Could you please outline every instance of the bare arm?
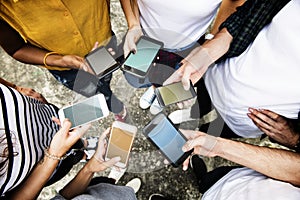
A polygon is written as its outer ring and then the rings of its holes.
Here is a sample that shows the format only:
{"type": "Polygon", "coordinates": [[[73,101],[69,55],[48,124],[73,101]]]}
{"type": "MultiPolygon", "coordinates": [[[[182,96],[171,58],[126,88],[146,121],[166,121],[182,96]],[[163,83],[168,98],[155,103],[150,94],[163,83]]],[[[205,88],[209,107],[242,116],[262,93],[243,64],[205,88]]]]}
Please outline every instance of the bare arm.
{"type": "Polygon", "coordinates": [[[223,0],[220,7],[214,23],[211,30],[211,32],[214,36],[219,30],[219,27],[221,24],[223,22],[233,13],[236,11],[236,7],[240,6],[246,1],[244,0],[223,0]]]}
{"type": "MultiPolygon", "coordinates": [[[[182,131],[190,140],[184,145],[183,150],[187,151],[194,148],[194,153],[202,155],[211,157],[218,156],[247,167],[257,171],[263,174],[272,178],[291,183],[297,186],[300,186],[300,154],[286,150],[263,147],[217,137],[212,136],[201,132],[193,131],[182,131]]],[[[187,169],[188,163],[188,159],[184,164],[184,169],[187,169]]]]}
{"type": "Polygon", "coordinates": [[[143,34],[140,23],[139,16],[139,11],[138,7],[137,2],[136,0],[120,0],[121,2],[122,7],[127,20],[128,26],[128,31],[125,38],[123,49],[124,53],[124,57],[126,58],[130,51],[137,51],[136,44],[137,41],[143,34]]]}
{"type": "Polygon", "coordinates": [[[175,82],[182,81],[184,86],[186,90],[188,90],[190,81],[194,84],[200,79],[207,70],[210,65],[212,64],[227,52],[230,46],[230,44],[233,38],[227,30],[228,29],[224,28],[219,32],[217,33],[213,39],[205,43],[201,46],[194,49],[185,59],[181,61],[182,65],[179,69],[174,72],[163,84],[169,84],[175,82]]]}
{"type": "Polygon", "coordinates": [[[103,158],[106,151],[107,144],[105,139],[106,137],[109,133],[110,129],[107,129],[101,136],[99,139],[98,146],[97,150],[93,156],[88,162],[78,173],[59,193],[67,199],[70,199],[84,192],[88,186],[95,172],[98,172],[103,171],[112,166],[121,159],[119,158],[121,157],[115,157],[108,161],[104,161],[103,158]]]}
{"type": "Polygon", "coordinates": [[[134,26],[138,26],[140,27],[139,15],[139,11],[138,9],[136,0],[120,0],[122,8],[126,18],[128,25],[128,27],[129,29],[134,26]]]}
{"type": "MultiPolygon", "coordinates": [[[[54,171],[58,163],[57,159],[50,158],[46,155],[35,167],[25,181],[18,188],[11,192],[10,199],[36,199],[42,189],[54,171]]],[[[70,121],[65,120],[61,129],[57,132],[52,140],[49,148],[48,153],[57,157],[62,157],[73,144],[86,132],[89,127],[88,125],[80,128],[75,129],[69,132],[71,125],[70,121]]]]}

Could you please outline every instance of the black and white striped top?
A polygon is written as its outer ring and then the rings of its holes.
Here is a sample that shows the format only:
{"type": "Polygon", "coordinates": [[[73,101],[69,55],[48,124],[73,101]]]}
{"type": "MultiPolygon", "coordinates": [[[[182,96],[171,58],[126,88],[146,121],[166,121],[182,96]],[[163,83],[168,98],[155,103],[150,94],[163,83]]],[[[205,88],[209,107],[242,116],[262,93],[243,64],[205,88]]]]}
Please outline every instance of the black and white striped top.
{"type": "MultiPolygon", "coordinates": [[[[54,134],[58,131],[59,127],[50,119],[53,116],[57,117],[57,109],[55,106],[48,104],[44,104],[36,100],[23,95],[11,88],[0,84],[0,107],[1,105],[0,114],[0,128],[1,138],[3,135],[7,142],[3,141],[0,145],[1,154],[7,145],[10,154],[8,163],[4,169],[0,174],[4,174],[0,178],[0,184],[1,188],[0,192],[1,196],[5,194],[8,191],[19,185],[29,173],[37,162],[42,158],[44,149],[49,145],[54,134]],[[12,151],[18,153],[14,157],[12,151]]],[[[2,157],[0,161],[4,161],[2,157]]]]}

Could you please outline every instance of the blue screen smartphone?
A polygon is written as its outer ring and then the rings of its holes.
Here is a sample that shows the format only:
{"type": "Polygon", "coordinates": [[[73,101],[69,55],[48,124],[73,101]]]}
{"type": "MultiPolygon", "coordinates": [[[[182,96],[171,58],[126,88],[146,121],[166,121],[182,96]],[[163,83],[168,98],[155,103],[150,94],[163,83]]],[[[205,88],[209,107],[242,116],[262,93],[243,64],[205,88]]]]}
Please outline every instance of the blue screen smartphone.
{"type": "Polygon", "coordinates": [[[143,129],[143,133],[162,153],[172,165],[172,166],[177,167],[184,162],[193,151],[192,149],[188,152],[183,152],[182,149],[183,146],[187,141],[186,137],[178,130],[176,129],[174,125],[166,115],[162,113],[158,113],[143,129]]]}
{"type": "Polygon", "coordinates": [[[158,53],[159,49],[163,47],[163,43],[161,42],[145,36],[141,36],[137,42],[137,52],[135,53],[130,53],[124,61],[122,69],[130,73],[139,77],[145,77],[149,70],[154,60],[158,53]]]}
{"type": "Polygon", "coordinates": [[[72,124],[71,129],[103,118],[109,115],[109,111],[105,98],[103,94],[97,94],[82,101],[66,107],[62,108],[58,111],[59,118],[61,123],[62,124],[65,118],[68,118],[72,124]]]}

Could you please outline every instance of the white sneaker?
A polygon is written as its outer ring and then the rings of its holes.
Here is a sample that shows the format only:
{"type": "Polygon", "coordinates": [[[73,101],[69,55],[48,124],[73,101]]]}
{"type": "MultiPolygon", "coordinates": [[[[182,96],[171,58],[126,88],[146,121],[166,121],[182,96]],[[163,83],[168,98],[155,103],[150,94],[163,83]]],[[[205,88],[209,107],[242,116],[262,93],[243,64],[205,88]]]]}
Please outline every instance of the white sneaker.
{"type": "Polygon", "coordinates": [[[139,105],[142,109],[146,109],[149,108],[153,101],[155,97],[156,96],[154,91],[155,91],[154,87],[152,86],[148,88],[146,92],[142,95],[139,101],[139,105]]]}
{"type": "Polygon", "coordinates": [[[133,188],[134,192],[137,193],[140,188],[141,184],[141,180],[139,178],[135,178],[131,180],[124,186],[128,186],[132,188],[133,188]]]}
{"type": "Polygon", "coordinates": [[[191,118],[191,106],[190,108],[179,110],[173,111],[173,112],[168,115],[170,116],[168,116],[171,121],[175,124],[179,124],[183,122],[192,121],[197,119],[191,118]]]}
{"type": "Polygon", "coordinates": [[[117,183],[124,174],[127,168],[117,168],[113,166],[111,169],[110,174],[109,172],[108,178],[111,178],[116,180],[115,184],[116,183],[117,183]]]}
{"type": "Polygon", "coordinates": [[[155,99],[151,105],[150,108],[150,113],[154,115],[155,115],[162,111],[163,110],[163,106],[162,108],[158,102],[157,98],[155,98],[155,99]]]}

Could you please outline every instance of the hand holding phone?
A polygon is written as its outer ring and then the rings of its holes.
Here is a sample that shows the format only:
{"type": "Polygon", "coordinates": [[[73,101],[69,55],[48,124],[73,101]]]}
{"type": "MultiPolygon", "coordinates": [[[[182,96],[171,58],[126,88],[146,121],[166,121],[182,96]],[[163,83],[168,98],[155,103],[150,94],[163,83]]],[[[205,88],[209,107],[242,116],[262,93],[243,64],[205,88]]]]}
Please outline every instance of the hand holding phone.
{"type": "Polygon", "coordinates": [[[174,124],[169,120],[167,116],[162,113],[159,113],[152,119],[150,123],[145,126],[143,130],[143,133],[162,153],[172,165],[172,166],[177,167],[184,162],[185,159],[191,154],[193,150],[187,152],[183,152],[182,149],[183,145],[185,144],[187,140],[185,136],[181,132],[175,128],[174,124]]]}
{"type": "Polygon", "coordinates": [[[108,116],[109,112],[107,104],[105,98],[103,94],[98,94],[79,102],[74,104],[66,107],[62,108],[58,111],[59,119],[61,123],[61,125],[65,118],[68,118],[72,124],[71,129],[100,119],[105,117],[108,116]]]}
{"type": "Polygon", "coordinates": [[[137,42],[137,49],[136,53],[130,52],[125,61],[123,65],[122,69],[130,73],[139,77],[145,77],[149,70],[159,50],[159,49],[163,47],[163,43],[161,42],[145,36],[141,36],[137,42]]]}
{"type": "Polygon", "coordinates": [[[114,121],[116,122],[113,122],[111,130],[106,153],[105,158],[106,161],[117,156],[121,156],[121,160],[115,164],[117,167],[124,168],[127,166],[130,153],[132,145],[137,129],[135,126],[118,121],[114,121]]]}
{"type": "Polygon", "coordinates": [[[85,58],[88,64],[96,75],[100,78],[101,78],[108,74],[113,72],[119,68],[120,66],[119,64],[112,56],[104,46],[101,46],[92,51],[85,56],[85,58]]]}
{"type": "Polygon", "coordinates": [[[192,84],[190,82],[190,86],[189,90],[185,90],[183,86],[182,82],[178,82],[174,83],[156,88],[155,91],[159,104],[164,107],[169,105],[187,100],[194,98],[196,95],[196,93],[192,84]]]}

